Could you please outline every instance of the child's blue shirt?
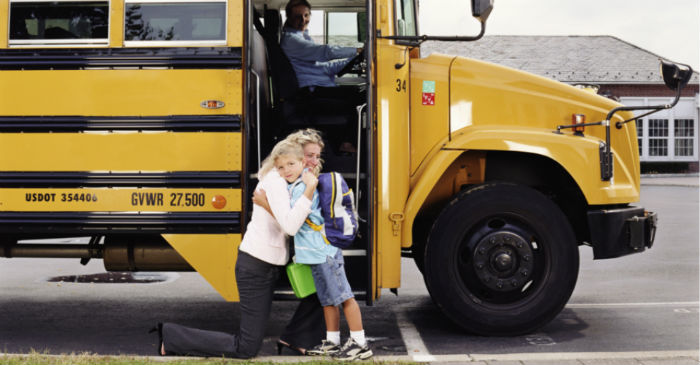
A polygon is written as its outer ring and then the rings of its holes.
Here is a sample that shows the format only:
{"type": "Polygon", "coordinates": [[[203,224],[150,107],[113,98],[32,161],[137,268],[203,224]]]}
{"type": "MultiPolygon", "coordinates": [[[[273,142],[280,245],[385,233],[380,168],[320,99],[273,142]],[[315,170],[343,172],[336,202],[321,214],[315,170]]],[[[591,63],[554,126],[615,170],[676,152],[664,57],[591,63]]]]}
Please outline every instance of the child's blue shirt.
{"type": "MultiPolygon", "coordinates": [[[[318,192],[314,190],[311,207],[311,212],[304,223],[294,237],[295,259],[296,263],[313,264],[318,264],[326,262],[326,256],[334,257],[338,249],[327,242],[322,234],[324,221],[320,210],[318,192]]],[[[288,189],[290,193],[290,200],[292,206],[304,192],[307,186],[299,179],[293,183],[288,185],[288,189]]]]}

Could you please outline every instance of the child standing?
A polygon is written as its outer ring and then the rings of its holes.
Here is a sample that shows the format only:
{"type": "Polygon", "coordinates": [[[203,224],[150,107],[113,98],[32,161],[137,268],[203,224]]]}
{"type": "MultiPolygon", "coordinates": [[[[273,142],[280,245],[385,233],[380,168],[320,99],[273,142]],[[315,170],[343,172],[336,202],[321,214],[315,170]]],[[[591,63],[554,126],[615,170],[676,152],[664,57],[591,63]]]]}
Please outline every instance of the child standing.
{"type": "MultiPolygon", "coordinates": [[[[314,190],[310,215],[294,237],[296,262],[310,265],[318,296],[323,309],[327,332],[327,339],[306,353],[310,355],[331,355],[337,360],[367,359],[373,355],[366,343],[359,306],[355,300],[345,274],[342,251],[327,242],[322,233],[323,219],[319,205],[318,193],[314,190]],[[350,331],[350,339],[340,348],[340,311],[338,307],[341,303],[350,331]]],[[[307,174],[303,166],[303,150],[297,146],[291,145],[274,158],[274,165],[280,175],[289,183],[289,188],[292,206],[306,189],[306,184],[301,180],[302,173],[307,174]]]]}

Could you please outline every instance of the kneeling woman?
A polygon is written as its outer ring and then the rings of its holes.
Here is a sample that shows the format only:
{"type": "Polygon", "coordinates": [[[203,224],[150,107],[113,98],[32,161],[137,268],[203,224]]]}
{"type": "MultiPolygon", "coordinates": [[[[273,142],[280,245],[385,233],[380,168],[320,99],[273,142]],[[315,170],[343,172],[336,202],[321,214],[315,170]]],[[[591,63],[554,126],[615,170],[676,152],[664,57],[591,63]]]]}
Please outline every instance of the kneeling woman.
{"type": "MultiPolygon", "coordinates": [[[[307,186],[302,196],[291,206],[286,182],[273,167],[273,162],[268,156],[258,174],[260,181],[256,188],[265,190],[272,215],[258,205],[254,205],[251,221],[248,225],[239,249],[235,271],[240,300],[241,319],[238,335],[187,327],[172,323],[164,323],[158,327],[161,337],[160,354],[221,357],[248,358],[256,356],[263,341],[272,302],[273,290],[280,274],[280,267],[288,262],[289,252],[285,237],[295,235],[311,211],[311,199],[318,182],[316,177],[311,171],[305,171],[301,178],[307,186]]],[[[279,149],[293,147],[298,148],[297,144],[288,140],[283,140],[275,146],[270,156],[280,155],[279,149]]]]}

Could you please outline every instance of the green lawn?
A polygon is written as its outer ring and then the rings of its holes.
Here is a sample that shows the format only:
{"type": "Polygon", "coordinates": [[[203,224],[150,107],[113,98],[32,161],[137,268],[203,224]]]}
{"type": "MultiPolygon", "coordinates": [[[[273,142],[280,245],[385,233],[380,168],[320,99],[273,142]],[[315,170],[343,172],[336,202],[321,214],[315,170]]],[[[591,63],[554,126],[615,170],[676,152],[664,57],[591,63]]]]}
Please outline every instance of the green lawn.
{"type": "MultiPolygon", "coordinates": [[[[126,356],[105,356],[90,354],[48,355],[34,352],[26,355],[0,355],[0,364],[5,365],[117,365],[192,365],[255,364],[255,365],[289,363],[315,365],[333,365],[338,364],[330,359],[325,360],[319,359],[302,358],[292,359],[288,357],[281,357],[280,361],[260,360],[211,359],[191,359],[171,358],[165,357],[161,358],[155,357],[151,358],[126,356]]],[[[370,360],[358,363],[386,364],[390,364],[390,362],[370,360]]],[[[402,364],[413,364],[408,362],[400,362],[402,364]]],[[[391,364],[396,364],[396,362],[391,362],[391,364]]]]}

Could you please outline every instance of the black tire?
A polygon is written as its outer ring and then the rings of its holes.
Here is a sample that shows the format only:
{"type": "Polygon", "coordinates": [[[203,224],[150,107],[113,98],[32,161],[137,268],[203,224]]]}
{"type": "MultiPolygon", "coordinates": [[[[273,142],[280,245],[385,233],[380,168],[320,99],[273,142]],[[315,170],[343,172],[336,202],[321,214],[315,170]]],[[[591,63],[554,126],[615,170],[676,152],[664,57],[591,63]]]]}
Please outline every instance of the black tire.
{"type": "Polygon", "coordinates": [[[424,268],[425,248],[427,244],[428,236],[434,222],[434,218],[431,221],[430,217],[438,216],[439,211],[429,213],[425,216],[418,215],[414,221],[413,230],[413,236],[412,257],[419,271],[424,275],[424,268]]]}
{"type": "Polygon", "coordinates": [[[579,267],[578,249],[572,229],[564,214],[550,199],[532,188],[506,183],[495,183],[477,186],[461,192],[442,211],[432,227],[425,251],[425,278],[431,297],[444,314],[465,330],[479,335],[517,335],[531,332],[549,322],[563,309],[575,286],[579,267]]]}

